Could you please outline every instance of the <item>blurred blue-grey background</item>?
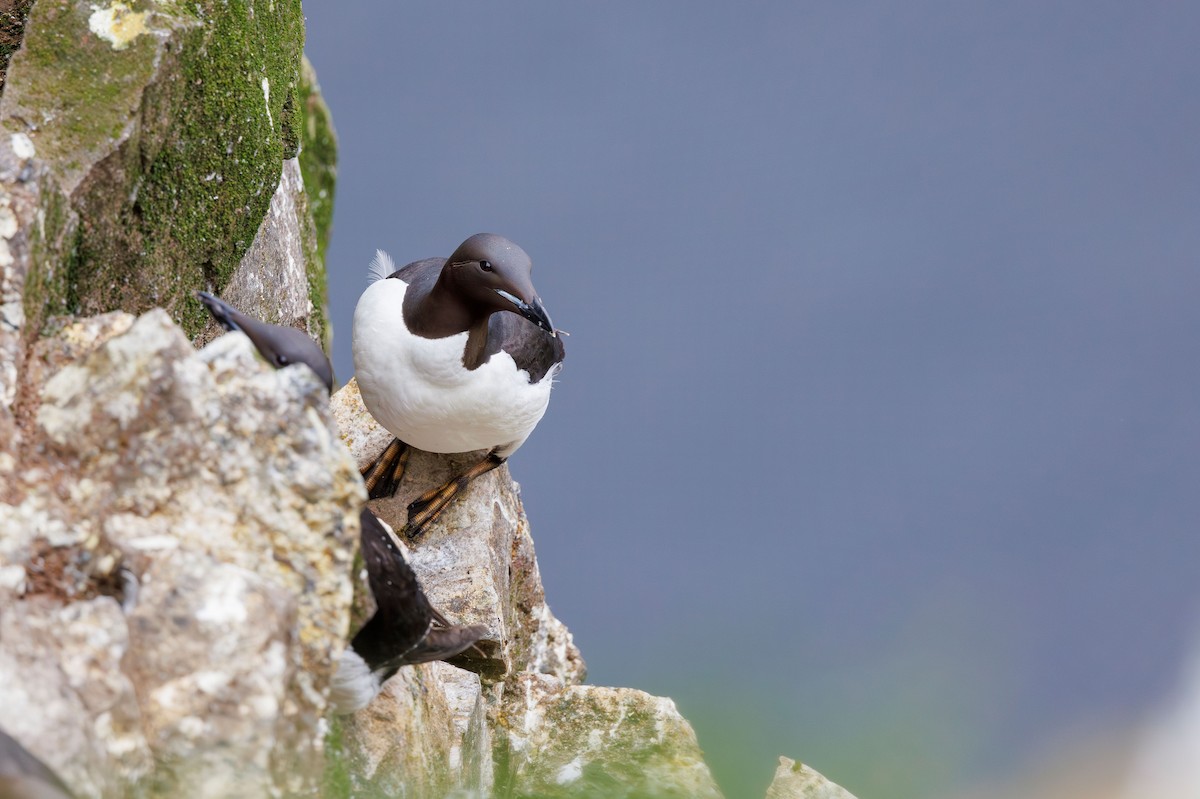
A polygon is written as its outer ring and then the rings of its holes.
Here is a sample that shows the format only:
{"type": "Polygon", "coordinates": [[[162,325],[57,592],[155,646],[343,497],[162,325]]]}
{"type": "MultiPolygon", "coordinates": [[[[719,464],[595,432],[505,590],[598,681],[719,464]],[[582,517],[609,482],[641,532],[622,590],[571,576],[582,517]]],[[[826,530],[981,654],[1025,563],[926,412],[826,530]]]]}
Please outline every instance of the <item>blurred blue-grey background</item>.
{"type": "Polygon", "coordinates": [[[567,363],[546,418],[509,466],[522,486],[550,603],[581,645],[594,683],[632,686],[672,697],[690,719],[728,796],[761,796],[780,753],[808,762],[861,797],[940,797],[1021,769],[1077,730],[1129,727],[1171,687],[1198,616],[1200,546],[1200,5],[1179,2],[841,3],[309,3],[307,48],[338,128],[341,158],[328,275],[338,377],[349,378],[351,315],[376,246],[401,262],[449,254],[467,234],[494,230],[517,241],[534,257],[536,285],[556,323],[570,333],[567,363]]]}

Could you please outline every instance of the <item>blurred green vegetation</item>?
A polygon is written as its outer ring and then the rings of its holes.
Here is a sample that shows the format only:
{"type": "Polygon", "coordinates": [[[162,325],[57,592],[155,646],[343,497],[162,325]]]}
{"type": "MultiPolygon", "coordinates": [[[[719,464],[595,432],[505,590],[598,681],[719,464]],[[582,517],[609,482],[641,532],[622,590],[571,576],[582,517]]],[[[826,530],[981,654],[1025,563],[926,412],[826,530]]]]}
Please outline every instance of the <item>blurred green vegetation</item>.
{"type": "MultiPolygon", "coordinates": [[[[996,759],[995,736],[1006,720],[1009,700],[1018,685],[1020,670],[1014,654],[1013,637],[980,627],[969,600],[954,592],[933,596],[925,607],[889,634],[888,656],[867,661],[858,656],[852,641],[834,642],[845,648],[815,652],[816,641],[799,636],[788,644],[794,655],[781,661],[745,658],[734,680],[727,666],[695,656],[687,661],[688,674],[665,670],[643,689],[671,696],[696,730],[701,747],[724,793],[731,799],[763,797],[781,755],[803,762],[860,798],[931,799],[966,784],[996,759]]],[[[755,631],[748,628],[745,640],[755,640],[755,631]]]]}

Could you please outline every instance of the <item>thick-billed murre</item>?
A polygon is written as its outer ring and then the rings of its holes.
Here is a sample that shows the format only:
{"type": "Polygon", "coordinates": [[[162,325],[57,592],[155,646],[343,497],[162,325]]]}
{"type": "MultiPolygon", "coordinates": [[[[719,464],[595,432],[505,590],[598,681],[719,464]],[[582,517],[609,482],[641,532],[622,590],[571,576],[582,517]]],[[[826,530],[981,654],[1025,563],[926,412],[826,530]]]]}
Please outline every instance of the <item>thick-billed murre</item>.
{"type": "Polygon", "coordinates": [[[418,535],[472,479],[501,465],[527,439],[547,409],[553,380],[563,362],[564,347],[531,281],[532,260],[520,247],[502,236],[482,232],[465,240],[448,259],[429,258],[396,269],[387,254],[379,250],[369,269],[369,285],[358,302],[353,321],[353,351],[357,382],[366,408],[396,439],[364,474],[372,499],[392,495],[402,475],[407,445],[440,454],[486,450],[486,457],[462,475],[420,497],[409,506],[408,535],[418,535]]]}

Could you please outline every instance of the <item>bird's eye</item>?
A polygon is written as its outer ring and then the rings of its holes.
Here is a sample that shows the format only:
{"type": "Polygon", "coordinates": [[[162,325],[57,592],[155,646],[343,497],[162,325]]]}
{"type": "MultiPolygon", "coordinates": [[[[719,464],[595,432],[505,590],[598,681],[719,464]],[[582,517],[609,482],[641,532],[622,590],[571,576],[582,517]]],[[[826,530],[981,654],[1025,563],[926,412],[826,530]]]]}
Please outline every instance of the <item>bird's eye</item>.
{"type": "Polygon", "coordinates": [[[483,271],[489,272],[493,271],[493,267],[491,263],[487,260],[481,260],[480,265],[483,271]]]}
{"type": "Polygon", "coordinates": [[[287,356],[279,353],[276,357],[277,364],[280,366],[284,366],[289,364],[289,360],[287,356]]]}

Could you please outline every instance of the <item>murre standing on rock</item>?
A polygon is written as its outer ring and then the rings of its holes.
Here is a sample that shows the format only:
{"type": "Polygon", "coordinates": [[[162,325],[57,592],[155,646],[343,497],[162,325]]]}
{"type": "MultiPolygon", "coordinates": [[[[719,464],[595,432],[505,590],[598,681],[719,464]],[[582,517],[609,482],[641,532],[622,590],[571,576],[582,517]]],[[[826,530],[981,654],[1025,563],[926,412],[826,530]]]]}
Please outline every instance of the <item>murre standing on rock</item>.
{"type": "Polygon", "coordinates": [[[500,466],[529,436],[547,409],[552,383],[564,357],[564,346],[532,284],[530,257],[518,246],[500,235],[481,233],[466,239],[448,259],[432,258],[411,263],[397,270],[387,254],[379,250],[369,269],[369,285],[357,304],[353,325],[353,353],[358,386],[367,409],[396,439],[363,474],[372,499],[392,495],[402,477],[409,446],[432,452],[453,453],[487,450],[487,457],[458,477],[420,497],[409,506],[408,536],[416,537],[472,479],[500,466]]]}
{"type": "Polygon", "coordinates": [[[270,324],[246,315],[209,293],[200,291],[196,294],[216,321],[229,331],[241,331],[248,337],[262,356],[277,369],[295,363],[303,363],[309,366],[332,393],[333,376],[331,364],[319,345],[304,332],[295,328],[270,324]]]}
{"type": "MultiPolygon", "coordinates": [[[[360,513],[362,550],[369,583],[378,610],[358,632],[342,654],[332,683],[331,700],[337,713],[350,713],[366,705],[378,692],[383,682],[394,674],[401,666],[451,658],[474,646],[487,632],[483,625],[461,626],[452,624],[428,602],[416,576],[391,539],[383,523],[365,506],[360,513]]],[[[294,362],[309,366],[329,387],[332,381],[332,368],[320,345],[299,330],[268,324],[243,314],[210,294],[198,291],[198,296],[217,320],[231,330],[241,330],[250,338],[262,356],[277,368],[294,362]]]]}

